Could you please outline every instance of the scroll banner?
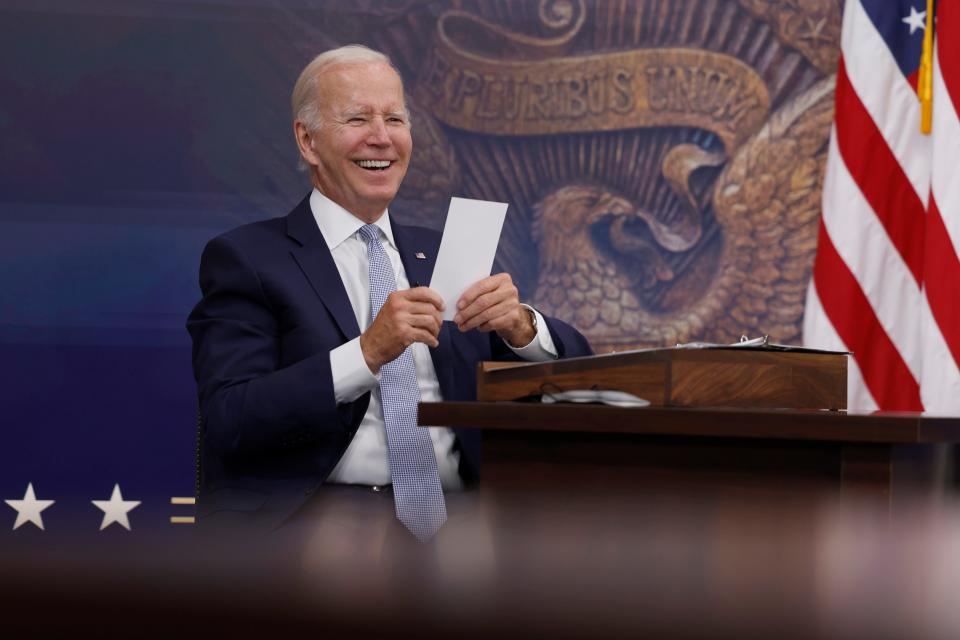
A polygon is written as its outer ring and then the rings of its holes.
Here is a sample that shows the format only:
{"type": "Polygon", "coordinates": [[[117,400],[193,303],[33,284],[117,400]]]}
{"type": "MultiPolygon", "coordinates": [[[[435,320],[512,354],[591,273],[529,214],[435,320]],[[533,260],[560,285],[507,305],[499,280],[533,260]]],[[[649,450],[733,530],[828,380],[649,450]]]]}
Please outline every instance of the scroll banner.
{"type": "Polygon", "coordinates": [[[544,40],[539,52],[534,39],[524,35],[522,44],[509,39],[518,37],[469,14],[451,11],[439,20],[436,42],[427,58],[414,93],[439,121],[463,130],[484,134],[528,136],[578,132],[611,131],[643,127],[690,126],[712,131],[723,141],[728,153],[761,127],[769,113],[770,99],[766,85],[753,69],[733,56],[704,50],[685,48],[644,49],[566,57],[547,57],[556,51],[555,41],[544,40]],[[495,29],[506,50],[525,59],[497,59],[469,51],[456,43],[450,33],[469,34],[465,28],[450,29],[452,21],[469,21],[487,32],[485,39],[493,42],[488,30],[495,29]]]}

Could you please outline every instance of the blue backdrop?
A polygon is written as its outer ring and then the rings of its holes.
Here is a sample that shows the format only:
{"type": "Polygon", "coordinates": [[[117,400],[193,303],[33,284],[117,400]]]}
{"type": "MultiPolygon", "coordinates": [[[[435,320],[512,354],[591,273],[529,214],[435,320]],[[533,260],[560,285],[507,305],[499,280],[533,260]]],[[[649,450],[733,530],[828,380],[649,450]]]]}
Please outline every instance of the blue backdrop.
{"type": "MultiPolygon", "coordinates": [[[[0,303],[0,421],[0,499],[20,498],[31,481],[39,498],[56,499],[59,504],[43,513],[48,530],[71,511],[85,522],[100,522],[88,500],[107,498],[114,483],[120,483],[125,498],[145,501],[131,522],[160,521],[182,511],[168,506],[169,497],[193,495],[195,398],[185,317],[199,296],[196,273],[202,244],[217,233],[247,220],[282,213],[306,191],[306,179],[297,173],[286,105],[298,62],[282,73],[255,53],[272,50],[299,58],[255,3],[125,2],[7,2],[0,5],[0,303]],[[283,164],[291,179],[285,190],[262,176],[266,161],[283,164]],[[269,160],[270,146],[257,148],[251,129],[288,150],[269,160]]],[[[9,530],[14,512],[4,507],[0,530],[9,530]]]]}

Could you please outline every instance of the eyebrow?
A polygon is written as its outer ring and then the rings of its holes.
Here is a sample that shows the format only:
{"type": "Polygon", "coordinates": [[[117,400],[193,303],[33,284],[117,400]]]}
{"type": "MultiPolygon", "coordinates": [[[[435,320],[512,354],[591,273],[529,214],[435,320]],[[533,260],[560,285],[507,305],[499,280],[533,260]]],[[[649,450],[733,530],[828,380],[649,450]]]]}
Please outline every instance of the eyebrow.
{"type": "MultiPolygon", "coordinates": [[[[368,116],[374,113],[374,110],[368,107],[361,107],[359,108],[353,108],[345,110],[341,115],[343,118],[348,119],[355,116],[368,116]]],[[[396,110],[396,109],[384,113],[384,117],[400,117],[405,119],[409,117],[407,110],[403,109],[396,110]]]]}
{"type": "Polygon", "coordinates": [[[349,118],[354,116],[367,115],[372,114],[372,109],[366,108],[351,108],[343,111],[340,115],[345,118],[349,118]]]}

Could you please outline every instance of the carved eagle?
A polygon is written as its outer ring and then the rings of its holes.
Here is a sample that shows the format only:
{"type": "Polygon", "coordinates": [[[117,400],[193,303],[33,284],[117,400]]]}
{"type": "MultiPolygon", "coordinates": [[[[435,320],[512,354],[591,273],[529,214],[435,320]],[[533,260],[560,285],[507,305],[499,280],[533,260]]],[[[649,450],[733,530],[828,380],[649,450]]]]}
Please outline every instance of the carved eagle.
{"type": "MultiPolygon", "coordinates": [[[[696,271],[695,276],[710,279],[697,287],[702,294],[678,308],[658,309],[645,301],[645,292],[676,277],[664,256],[685,251],[701,240],[699,233],[680,232],[664,226],[656,217],[601,184],[571,184],[551,192],[535,206],[533,232],[539,255],[539,271],[533,303],[547,313],[572,321],[600,351],[646,346],[662,346],[691,340],[734,341],[741,335],[769,335],[780,342],[799,340],[805,295],[815,254],[823,175],[832,120],[834,77],[822,80],[778,109],[758,132],[735,151],[716,179],[709,199],[721,237],[715,268],[696,271]]],[[[688,148],[682,154],[667,154],[661,169],[680,197],[690,199],[682,181],[692,168],[678,170],[676,158],[691,157],[688,148]]],[[[690,167],[717,162],[705,152],[690,167]]]]}

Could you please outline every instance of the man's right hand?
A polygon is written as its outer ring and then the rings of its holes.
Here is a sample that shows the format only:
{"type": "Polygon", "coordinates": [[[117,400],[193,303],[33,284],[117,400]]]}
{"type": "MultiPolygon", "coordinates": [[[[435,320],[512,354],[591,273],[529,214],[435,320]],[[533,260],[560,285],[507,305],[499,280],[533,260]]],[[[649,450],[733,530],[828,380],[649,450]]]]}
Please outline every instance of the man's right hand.
{"type": "Polygon", "coordinates": [[[438,337],[442,324],[442,315],[445,307],[442,299],[438,293],[426,287],[417,287],[412,289],[391,292],[371,326],[360,337],[360,346],[367,365],[372,373],[378,373],[382,365],[395,359],[409,346],[415,342],[420,342],[432,347],[438,346],[438,337]]]}

